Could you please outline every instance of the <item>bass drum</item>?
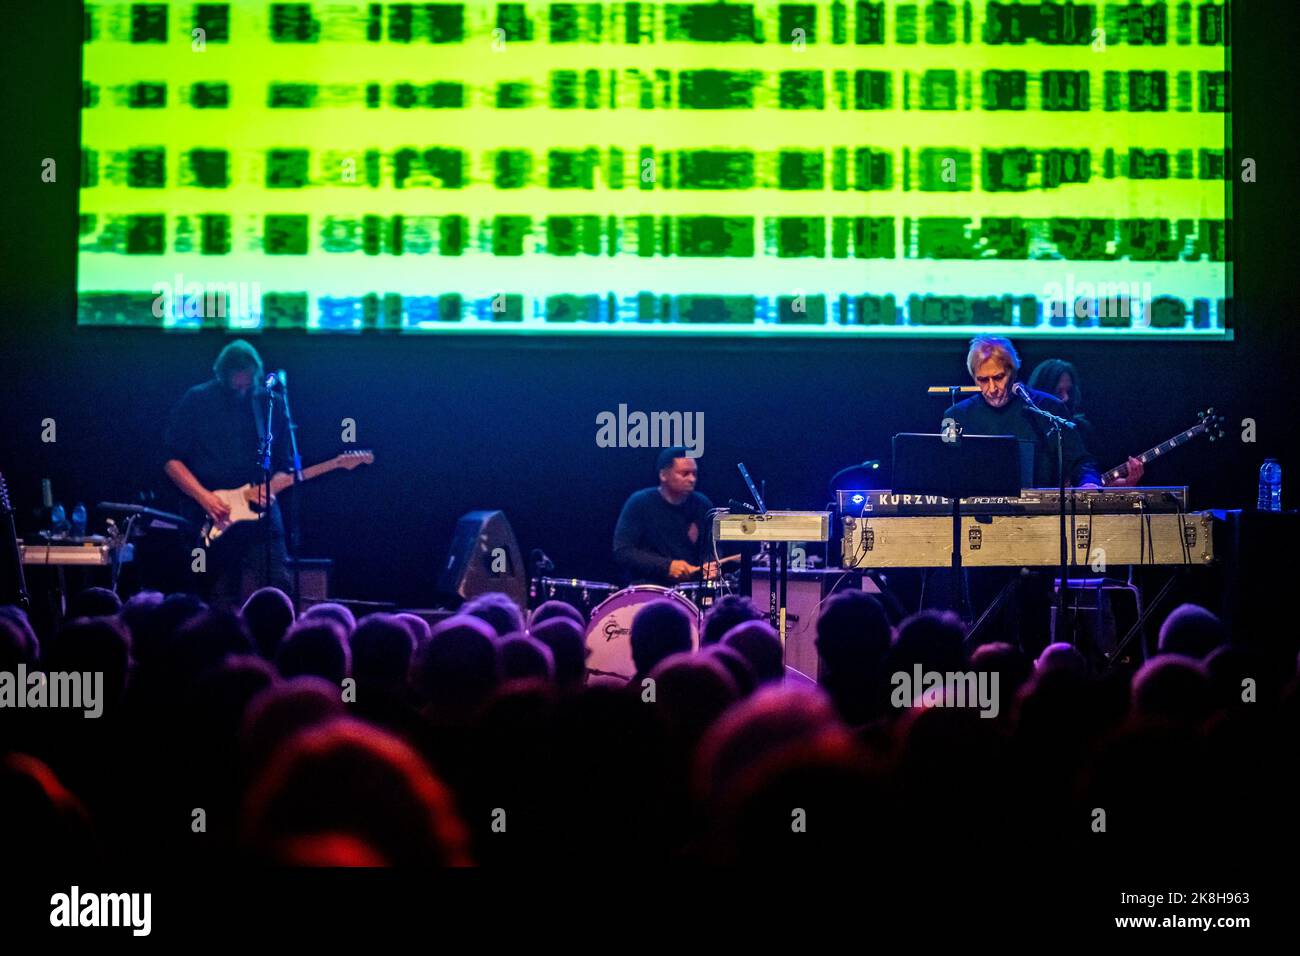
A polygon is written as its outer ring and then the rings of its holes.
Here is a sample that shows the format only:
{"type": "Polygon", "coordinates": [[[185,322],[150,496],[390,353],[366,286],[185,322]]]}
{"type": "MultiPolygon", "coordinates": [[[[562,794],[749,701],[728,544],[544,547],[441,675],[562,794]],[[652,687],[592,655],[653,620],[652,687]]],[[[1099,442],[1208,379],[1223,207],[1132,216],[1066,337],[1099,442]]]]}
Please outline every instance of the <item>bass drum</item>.
{"type": "Polygon", "coordinates": [[[619,591],[602,602],[593,610],[586,634],[588,672],[596,675],[615,676],[629,680],[635,675],[630,638],[632,621],[641,608],[654,601],[665,600],[675,603],[686,612],[691,622],[692,650],[698,649],[701,618],[700,612],[688,598],[670,588],[654,585],[636,585],[619,591]]]}

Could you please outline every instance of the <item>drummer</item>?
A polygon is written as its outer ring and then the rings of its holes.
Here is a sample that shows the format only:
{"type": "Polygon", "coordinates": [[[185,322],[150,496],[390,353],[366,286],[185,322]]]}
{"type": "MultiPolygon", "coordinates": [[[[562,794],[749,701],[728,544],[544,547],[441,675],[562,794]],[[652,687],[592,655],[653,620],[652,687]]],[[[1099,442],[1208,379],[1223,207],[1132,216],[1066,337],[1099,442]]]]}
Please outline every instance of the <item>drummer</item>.
{"type": "Polygon", "coordinates": [[[708,516],[713,506],[707,497],[695,490],[698,470],[695,458],[689,457],[684,446],[662,450],[656,462],[658,485],[634,492],[627,500],[618,519],[613,541],[614,558],[633,583],[672,586],[691,580],[710,579],[717,577],[717,567],[712,560],[711,527],[708,516]]]}

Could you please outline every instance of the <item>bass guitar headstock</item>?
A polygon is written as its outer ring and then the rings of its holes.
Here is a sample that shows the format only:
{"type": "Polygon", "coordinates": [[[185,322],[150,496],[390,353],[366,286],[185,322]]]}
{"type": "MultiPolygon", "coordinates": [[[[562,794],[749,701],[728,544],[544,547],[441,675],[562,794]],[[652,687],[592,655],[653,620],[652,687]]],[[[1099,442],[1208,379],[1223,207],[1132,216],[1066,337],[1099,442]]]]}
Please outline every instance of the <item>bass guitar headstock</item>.
{"type": "Polygon", "coordinates": [[[1223,427],[1225,420],[1224,416],[1216,413],[1214,407],[1210,407],[1204,411],[1198,413],[1197,417],[1202,430],[1211,442],[1224,437],[1225,431],[1223,427]]]}

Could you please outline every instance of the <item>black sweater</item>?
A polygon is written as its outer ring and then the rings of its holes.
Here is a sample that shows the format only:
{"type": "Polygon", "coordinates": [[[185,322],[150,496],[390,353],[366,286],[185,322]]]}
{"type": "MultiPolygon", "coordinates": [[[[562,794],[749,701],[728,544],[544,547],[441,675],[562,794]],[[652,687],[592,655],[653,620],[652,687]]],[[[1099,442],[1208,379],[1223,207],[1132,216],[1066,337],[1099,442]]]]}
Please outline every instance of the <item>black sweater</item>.
{"type": "Polygon", "coordinates": [[[697,565],[711,558],[710,527],[707,514],[713,507],[708,498],[695,491],[680,505],[671,505],[655,486],[633,493],[624,505],[615,530],[613,545],[615,559],[635,583],[672,584],[667,572],[672,560],[682,560],[697,565]]]}
{"type": "MultiPolygon", "coordinates": [[[[1052,487],[1058,485],[1055,439],[1048,437],[1049,423],[1028,409],[1020,398],[1013,395],[1003,408],[993,408],[986,403],[982,395],[977,394],[949,408],[944,415],[956,419],[965,433],[973,435],[1007,435],[1034,442],[1034,461],[1033,482],[1035,487],[1052,487]]],[[[1065,431],[1063,454],[1069,484],[1076,486],[1089,483],[1102,484],[1095,461],[1088,452],[1078,428],[1065,431]]],[[[1044,410],[1067,419],[1070,417],[1065,405],[1050,394],[1030,389],[1030,393],[1035,403],[1044,410]]]]}

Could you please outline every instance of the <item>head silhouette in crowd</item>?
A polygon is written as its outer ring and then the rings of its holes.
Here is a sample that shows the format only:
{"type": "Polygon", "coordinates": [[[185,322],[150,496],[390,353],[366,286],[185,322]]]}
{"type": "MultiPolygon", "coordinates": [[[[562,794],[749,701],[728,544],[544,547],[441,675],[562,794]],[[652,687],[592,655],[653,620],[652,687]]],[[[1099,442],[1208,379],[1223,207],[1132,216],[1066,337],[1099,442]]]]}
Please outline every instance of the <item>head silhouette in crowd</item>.
{"type": "Polygon", "coordinates": [[[566,617],[572,620],[581,628],[585,629],[587,622],[586,617],[582,611],[567,602],[559,600],[547,600],[537,607],[533,612],[530,619],[530,629],[535,627],[548,620],[558,617],[566,617]]]}
{"type": "Polygon", "coordinates": [[[343,632],[344,637],[347,638],[355,628],[356,624],[355,616],[349,608],[342,604],[334,602],[323,602],[311,606],[300,615],[300,619],[317,618],[323,617],[333,621],[339,625],[343,632]]]}
{"type": "Polygon", "coordinates": [[[847,680],[860,682],[871,677],[876,673],[889,649],[892,631],[885,609],[875,597],[863,591],[846,591],[827,600],[817,621],[816,647],[828,674],[847,680]]]}
{"type": "Polygon", "coordinates": [[[754,668],[742,653],[734,648],[721,643],[715,643],[701,651],[724,665],[736,685],[740,697],[747,697],[758,688],[758,680],[754,668]]]}
{"type": "Polygon", "coordinates": [[[644,605],[636,614],[632,621],[630,640],[637,681],[647,675],[657,664],[673,654],[689,653],[693,646],[691,634],[692,622],[686,611],[677,604],[666,600],[657,600],[644,605]]]}
{"type": "Polygon", "coordinates": [[[25,614],[20,608],[11,606],[0,606],[0,671],[17,672],[18,665],[22,664],[30,669],[38,664],[40,657],[40,643],[25,614]]]}
{"type": "Polygon", "coordinates": [[[359,622],[350,639],[352,673],[360,683],[372,683],[397,688],[405,687],[416,645],[416,641],[408,624],[396,615],[379,613],[368,615],[359,622]]]}
{"type": "Polygon", "coordinates": [[[289,628],[295,622],[295,614],[291,600],[283,591],[275,587],[264,587],[251,594],[243,606],[241,615],[253,638],[259,654],[268,661],[274,661],[281,641],[289,628]]]}
{"type": "Polygon", "coordinates": [[[713,655],[681,653],[668,657],[654,667],[649,675],[655,682],[655,705],[653,715],[664,729],[670,744],[682,748],[678,754],[684,758],[708,728],[739,695],[735,684],[726,668],[713,655]]]}
{"type": "Polygon", "coordinates": [[[114,591],[100,587],[92,587],[83,590],[73,596],[68,605],[67,618],[111,616],[115,615],[122,609],[122,601],[114,591]]]}
{"type": "Polygon", "coordinates": [[[927,610],[911,615],[902,622],[888,656],[887,665],[889,672],[911,671],[916,664],[921,665],[922,670],[943,673],[964,670],[968,661],[963,648],[964,629],[960,619],[956,614],[946,611],[927,610]]]}
{"type": "Polygon", "coordinates": [[[553,681],[555,676],[555,667],[553,655],[547,646],[534,638],[520,634],[512,634],[500,640],[499,649],[502,675],[503,679],[512,680],[535,678],[548,682],[553,681]]]}
{"type": "Polygon", "coordinates": [[[722,639],[722,645],[740,653],[751,666],[757,681],[760,685],[781,680],[785,673],[782,648],[779,637],[768,622],[761,620],[753,620],[738,625],[727,632],[722,639]]]}
{"type": "Polygon", "coordinates": [[[498,592],[489,592],[470,599],[460,609],[458,613],[479,618],[488,623],[498,637],[525,632],[525,623],[521,609],[508,595],[498,592]]]}
{"type": "Polygon", "coordinates": [[[1218,617],[1204,608],[1186,602],[1170,613],[1161,626],[1158,639],[1158,649],[1160,653],[1179,654],[1202,660],[1226,641],[1226,630],[1218,617]]]}
{"type": "Polygon", "coordinates": [[[720,643],[724,635],[733,628],[748,621],[761,620],[766,616],[750,598],[737,595],[725,595],[714,603],[705,616],[700,640],[701,648],[720,643]]]}
{"type": "Polygon", "coordinates": [[[396,866],[462,865],[469,862],[467,833],[448,790],[416,752],[397,738],[364,723],[344,718],[304,729],[278,749],[250,787],[244,806],[243,833],[246,846],[258,858],[274,862],[301,851],[301,840],[343,834],[354,838],[378,859],[396,866]]]}
{"type": "Polygon", "coordinates": [[[412,612],[401,612],[396,615],[408,628],[411,632],[415,641],[415,645],[417,649],[427,642],[431,634],[431,627],[427,620],[419,615],[412,612]]]}
{"type": "Polygon", "coordinates": [[[257,771],[278,747],[299,731],[346,714],[346,707],[337,687],[317,677],[304,676],[273,683],[255,695],[244,709],[239,737],[245,775],[257,771]]]}
{"type": "Polygon", "coordinates": [[[1213,707],[1212,691],[1203,664],[1195,659],[1173,654],[1160,654],[1144,664],[1132,679],[1132,703],[1134,713],[1140,717],[1177,723],[1194,725],[1208,717],[1213,707]]]}
{"type": "Polygon", "coordinates": [[[278,650],[276,664],[281,675],[287,678],[310,675],[319,677],[338,686],[350,673],[350,654],[346,636],[337,622],[327,615],[311,615],[305,614],[288,631],[278,650]]]}
{"type": "Polygon", "coordinates": [[[557,615],[539,622],[535,620],[531,627],[531,636],[549,649],[554,663],[556,684],[563,691],[583,686],[586,676],[586,660],[588,652],[583,631],[574,619],[567,615],[557,615]]]}
{"type": "Polygon", "coordinates": [[[1085,657],[1076,647],[1064,642],[1056,642],[1045,647],[1036,660],[1034,668],[1036,675],[1054,671],[1064,671],[1080,676],[1086,675],[1088,669],[1085,657]]]}
{"type": "Polygon", "coordinates": [[[430,639],[418,652],[411,671],[411,683],[419,698],[427,704],[434,719],[456,722],[470,719],[496,687],[500,679],[500,666],[495,633],[483,619],[468,615],[456,615],[441,622],[432,629],[430,639]]]}
{"type": "Polygon", "coordinates": [[[886,610],[873,595],[855,590],[835,595],[824,603],[816,625],[816,644],[822,671],[820,682],[830,695],[843,719],[854,725],[865,723],[876,711],[884,681],[884,664],[890,648],[892,629],[886,610]]]}
{"type": "Polygon", "coordinates": [[[130,667],[130,640],[124,627],[113,617],[78,618],[64,625],[45,646],[42,663],[47,672],[73,672],[103,674],[103,706],[111,709],[121,702],[126,690],[130,667]]]}

